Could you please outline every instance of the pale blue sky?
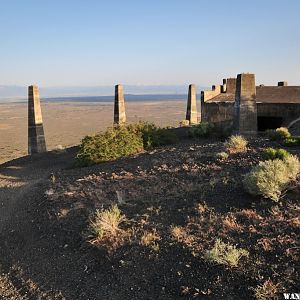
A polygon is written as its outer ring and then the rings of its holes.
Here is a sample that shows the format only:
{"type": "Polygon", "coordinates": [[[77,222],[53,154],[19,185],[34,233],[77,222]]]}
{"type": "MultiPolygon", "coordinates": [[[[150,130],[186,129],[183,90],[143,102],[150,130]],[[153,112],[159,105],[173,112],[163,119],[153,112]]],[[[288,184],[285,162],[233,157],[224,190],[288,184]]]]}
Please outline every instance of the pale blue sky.
{"type": "Polygon", "coordinates": [[[34,83],[44,86],[81,86],[112,85],[116,83],[155,85],[170,85],[187,84],[193,82],[202,86],[220,83],[223,78],[242,72],[252,72],[257,74],[257,83],[275,84],[280,80],[288,80],[290,84],[300,85],[300,0],[251,0],[247,1],[235,0],[218,1],[182,0],[97,0],[0,0],[0,85],[28,85],[34,83]]]}

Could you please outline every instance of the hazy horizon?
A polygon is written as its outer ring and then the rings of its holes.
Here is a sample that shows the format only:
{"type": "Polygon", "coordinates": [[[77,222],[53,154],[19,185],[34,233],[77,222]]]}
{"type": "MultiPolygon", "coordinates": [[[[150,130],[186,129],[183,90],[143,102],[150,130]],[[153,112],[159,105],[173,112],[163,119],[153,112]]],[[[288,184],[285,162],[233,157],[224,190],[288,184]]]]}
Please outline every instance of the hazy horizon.
{"type": "MultiPolygon", "coordinates": [[[[74,97],[99,97],[114,96],[114,86],[86,86],[84,87],[39,87],[41,98],[74,97]]],[[[124,85],[124,91],[126,95],[171,95],[184,95],[188,93],[188,85],[175,85],[169,86],[159,85],[155,86],[139,85],[124,85]]],[[[3,100],[15,98],[18,99],[27,99],[27,86],[0,86],[0,101],[3,100]]],[[[210,87],[197,86],[197,93],[200,94],[202,90],[210,87]]]]}

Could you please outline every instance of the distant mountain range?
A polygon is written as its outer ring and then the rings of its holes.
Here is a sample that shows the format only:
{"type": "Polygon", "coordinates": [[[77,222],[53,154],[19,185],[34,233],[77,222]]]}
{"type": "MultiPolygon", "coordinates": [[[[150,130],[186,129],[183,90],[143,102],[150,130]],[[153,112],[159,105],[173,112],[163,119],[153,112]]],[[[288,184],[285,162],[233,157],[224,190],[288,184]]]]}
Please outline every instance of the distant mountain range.
{"type": "MultiPolygon", "coordinates": [[[[72,100],[78,99],[75,101],[94,101],[104,101],[106,100],[111,101],[114,94],[114,86],[95,86],[91,87],[40,87],[40,95],[42,99],[55,101],[72,100]]],[[[145,101],[146,99],[153,100],[163,97],[163,99],[181,99],[187,95],[188,89],[188,85],[166,85],[157,86],[135,85],[124,85],[124,91],[128,98],[135,101],[138,98],[145,101]]],[[[13,102],[27,99],[27,87],[23,86],[8,86],[0,85],[0,102],[13,102]]],[[[198,93],[207,88],[198,86],[198,93]]]]}

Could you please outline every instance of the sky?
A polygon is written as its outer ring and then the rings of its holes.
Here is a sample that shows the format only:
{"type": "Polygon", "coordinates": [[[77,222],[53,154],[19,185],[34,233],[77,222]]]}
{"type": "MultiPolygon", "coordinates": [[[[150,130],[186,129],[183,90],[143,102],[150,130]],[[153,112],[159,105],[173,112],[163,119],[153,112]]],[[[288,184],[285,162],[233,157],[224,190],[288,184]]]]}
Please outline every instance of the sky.
{"type": "Polygon", "coordinates": [[[234,77],[239,73],[246,72],[255,73],[257,84],[276,85],[277,81],[286,80],[292,85],[300,85],[300,0],[253,0],[249,1],[233,0],[108,0],[0,0],[0,85],[17,85],[26,86],[32,84],[47,87],[109,86],[119,83],[130,85],[182,85],[194,83],[204,86],[222,83],[223,78],[234,77]]]}

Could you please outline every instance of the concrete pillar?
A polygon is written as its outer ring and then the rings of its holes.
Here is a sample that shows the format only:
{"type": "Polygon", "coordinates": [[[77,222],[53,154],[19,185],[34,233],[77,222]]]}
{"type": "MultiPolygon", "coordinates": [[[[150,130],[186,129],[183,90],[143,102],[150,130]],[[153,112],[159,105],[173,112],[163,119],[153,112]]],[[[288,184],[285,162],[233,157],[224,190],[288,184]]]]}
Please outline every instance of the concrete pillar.
{"type": "Polygon", "coordinates": [[[223,79],[223,85],[221,87],[221,91],[222,93],[226,93],[227,87],[226,88],[227,82],[227,80],[225,79],[223,79]]]}
{"type": "Polygon", "coordinates": [[[123,86],[119,84],[115,86],[115,94],[114,113],[114,124],[117,125],[121,125],[126,123],[125,103],[124,97],[124,93],[123,86]]]}
{"type": "Polygon", "coordinates": [[[189,124],[196,124],[198,123],[197,116],[196,90],[196,88],[195,84],[191,84],[189,85],[188,96],[187,106],[186,115],[186,120],[189,121],[189,124]]]}
{"type": "Polygon", "coordinates": [[[237,133],[245,135],[250,134],[256,134],[257,130],[257,112],[256,95],[255,74],[238,74],[236,83],[235,106],[235,113],[234,128],[237,133]]]}
{"type": "Polygon", "coordinates": [[[39,91],[37,86],[29,86],[28,89],[28,153],[30,154],[46,152],[47,151],[44,133],[42,117],[40,102],[39,91]]]}
{"type": "Polygon", "coordinates": [[[234,78],[227,78],[226,81],[226,93],[231,94],[233,93],[234,95],[236,91],[236,80],[238,79],[234,78]]]}

